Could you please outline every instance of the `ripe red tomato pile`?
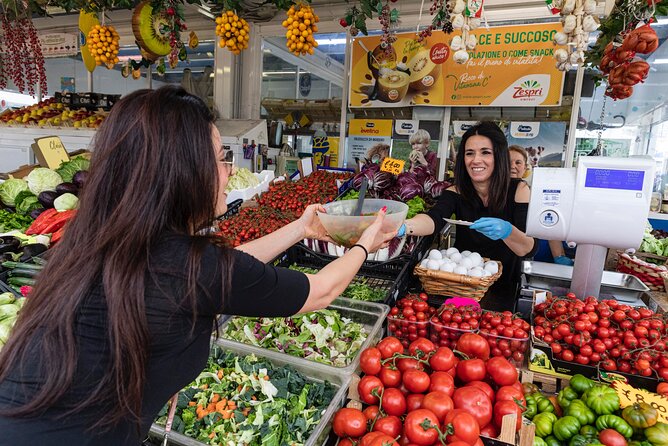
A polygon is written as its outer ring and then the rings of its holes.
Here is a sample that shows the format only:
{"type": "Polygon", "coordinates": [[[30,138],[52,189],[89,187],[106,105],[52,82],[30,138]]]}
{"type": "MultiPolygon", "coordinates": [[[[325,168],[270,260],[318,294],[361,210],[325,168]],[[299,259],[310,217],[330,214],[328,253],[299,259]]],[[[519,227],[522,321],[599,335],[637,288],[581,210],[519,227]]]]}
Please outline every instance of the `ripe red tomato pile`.
{"type": "Polygon", "coordinates": [[[456,346],[468,359],[459,360],[450,348],[437,346],[426,338],[418,338],[405,349],[400,340],[394,337],[383,338],[376,346],[362,351],[360,363],[364,375],[357,386],[360,399],[365,405],[364,410],[345,408],[336,413],[333,422],[333,432],[351,445],[368,446],[390,446],[403,445],[429,446],[439,444],[462,446],[482,446],[481,435],[497,438],[503,416],[511,413],[517,415],[516,431],[520,429],[523,410],[526,405],[523,389],[518,380],[518,370],[504,357],[489,358],[489,344],[480,335],[468,333],[461,337],[456,346]]]}
{"type": "Polygon", "coordinates": [[[601,368],[607,371],[616,371],[649,377],[654,376],[668,381],[668,353],[665,348],[668,337],[668,329],[663,317],[646,308],[634,308],[614,300],[599,300],[590,296],[583,301],[576,299],[574,294],[570,294],[565,297],[552,297],[545,302],[534,306],[534,335],[550,346],[554,355],[557,359],[601,368]]]}
{"type": "Polygon", "coordinates": [[[430,320],[430,337],[431,341],[441,346],[449,347],[453,348],[462,334],[469,332],[474,332],[479,326],[479,321],[481,314],[480,307],[466,306],[442,305],[436,314],[430,320]]]}
{"type": "Polygon", "coordinates": [[[492,356],[502,356],[508,359],[518,367],[522,365],[529,345],[529,340],[530,324],[526,321],[508,311],[503,312],[485,312],[480,323],[480,334],[487,339],[490,347],[492,356]]]}
{"type": "Polygon", "coordinates": [[[259,207],[242,209],[238,215],[219,223],[220,236],[227,245],[234,247],[268,234],[299,218],[308,205],[318,203],[328,203],[336,198],[338,191],[336,180],[346,180],[351,174],[317,171],[306,177],[295,182],[287,181],[276,183],[265,193],[258,200],[259,207]]]}
{"type": "Polygon", "coordinates": [[[308,205],[316,203],[327,203],[333,201],[338,194],[338,188],[336,184],[336,180],[346,180],[350,175],[345,173],[334,173],[320,170],[315,172],[308,176],[295,182],[287,181],[276,183],[270,187],[268,191],[261,195],[258,200],[259,206],[266,206],[293,215],[295,219],[299,217],[308,205]]]}
{"type": "Polygon", "coordinates": [[[398,300],[396,306],[391,309],[388,318],[388,330],[391,335],[399,339],[405,347],[408,347],[410,341],[414,341],[419,337],[425,337],[429,336],[429,323],[430,319],[436,312],[436,308],[428,305],[427,300],[428,296],[423,292],[418,294],[408,294],[403,298],[398,300]]]}

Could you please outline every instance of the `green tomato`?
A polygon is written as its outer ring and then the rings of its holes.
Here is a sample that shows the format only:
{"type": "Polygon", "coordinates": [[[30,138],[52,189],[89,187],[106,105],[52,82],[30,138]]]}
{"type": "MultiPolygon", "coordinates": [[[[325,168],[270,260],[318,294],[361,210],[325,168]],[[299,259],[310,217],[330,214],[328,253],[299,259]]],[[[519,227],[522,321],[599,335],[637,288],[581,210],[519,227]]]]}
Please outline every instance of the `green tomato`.
{"type": "Polygon", "coordinates": [[[556,421],[553,426],[553,431],[556,438],[561,441],[567,441],[579,432],[581,425],[577,418],[570,416],[565,416],[556,421]]]}
{"type": "Polygon", "coordinates": [[[534,436],[533,446],[548,446],[546,442],[540,437],[536,436],[534,436]]]}
{"type": "Polygon", "coordinates": [[[619,397],[614,389],[606,385],[595,385],[583,394],[582,399],[586,405],[594,411],[598,415],[604,415],[611,414],[620,408],[620,402],[619,397]]]}
{"type": "Polygon", "coordinates": [[[596,427],[599,431],[608,428],[614,429],[626,438],[631,438],[633,434],[633,429],[625,420],[618,416],[614,415],[601,415],[596,421],[596,427]]]}
{"type": "Polygon", "coordinates": [[[586,425],[593,424],[596,419],[596,415],[580,400],[577,399],[572,401],[567,409],[566,408],[565,414],[577,418],[581,425],[586,425]]]}
{"type": "Polygon", "coordinates": [[[562,408],[562,409],[566,410],[570,404],[572,400],[578,399],[578,394],[569,386],[559,392],[557,399],[559,404],[562,408]]]}
{"type": "Polygon", "coordinates": [[[581,395],[592,387],[594,386],[594,381],[580,374],[576,374],[571,378],[569,382],[569,386],[573,388],[578,395],[581,395]]]}
{"type": "Polygon", "coordinates": [[[525,397],[526,401],[526,409],[524,413],[523,412],[523,416],[530,420],[538,413],[536,401],[533,396],[534,395],[528,395],[525,397]]]}
{"type": "Polygon", "coordinates": [[[547,398],[540,394],[534,394],[534,397],[537,404],[537,409],[539,413],[548,412],[554,412],[555,408],[551,401],[547,398]]]}
{"type": "Polygon", "coordinates": [[[552,435],[545,437],[544,439],[548,446],[562,446],[561,442],[560,442],[552,435]]]}
{"type": "Polygon", "coordinates": [[[580,429],[580,433],[581,435],[590,436],[598,436],[598,431],[594,426],[590,425],[585,425],[580,429]]]}
{"type": "Polygon", "coordinates": [[[536,415],[532,420],[536,427],[535,431],[535,435],[543,438],[548,436],[552,434],[553,430],[553,424],[557,421],[557,417],[552,413],[546,412],[536,415]]]}
{"type": "Polygon", "coordinates": [[[649,428],[645,429],[644,433],[648,441],[654,446],[668,446],[668,424],[662,423],[660,422],[649,428]]]}
{"type": "Polygon", "coordinates": [[[593,436],[577,434],[570,439],[568,446],[588,446],[599,445],[600,443],[597,436],[593,436]]]}

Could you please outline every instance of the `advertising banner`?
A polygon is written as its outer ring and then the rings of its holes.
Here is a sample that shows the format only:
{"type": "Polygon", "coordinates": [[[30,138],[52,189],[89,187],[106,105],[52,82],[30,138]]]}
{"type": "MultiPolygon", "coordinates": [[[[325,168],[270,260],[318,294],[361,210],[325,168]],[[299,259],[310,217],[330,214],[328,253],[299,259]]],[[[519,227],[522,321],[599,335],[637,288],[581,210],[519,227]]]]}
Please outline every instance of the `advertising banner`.
{"type": "Polygon", "coordinates": [[[527,151],[528,159],[530,168],[541,167],[563,167],[562,157],[565,150],[566,128],[566,122],[524,122],[514,121],[509,123],[508,145],[520,145],[527,151]]]}
{"type": "Polygon", "coordinates": [[[315,164],[321,167],[325,166],[325,157],[329,154],[329,167],[338,167],[338,159],[339,137],[334,137],[327,136],[323,137],[313,137],[313,148],[312,150],[315,164]]]}
{"type": "Polygon", "coordinates": [[[374,154],[378,155],[381,159],[389,155],[393,126],[393,121],[389,119],[352,119],[349,123],[348,133],[350,153],[349,160],[354,162],[355,158],[362,161],[366,158],[371,158],[374,154]]]}
{"type": "Polygon", "coordinates": [[[475,50],[469,52],[470,58],[465,64],[454,63],[450,46],[451,39],[460,33],[447,34],[441,31],[435,31],[421,43],[417,42],[415,33],[399,34],[397,40],[388,51],[380,47],[380,36],[368,36],[354,39],[353,44],[349,103],[350,107],[403,107],[415,105],[433,106],[560,106],[564,74],[555,67],[553,53],[556,48],[553,44],[554,34],[562,28],[560,23],[537,24],[482,28],[471,31],[478,41],[475,50]]]}

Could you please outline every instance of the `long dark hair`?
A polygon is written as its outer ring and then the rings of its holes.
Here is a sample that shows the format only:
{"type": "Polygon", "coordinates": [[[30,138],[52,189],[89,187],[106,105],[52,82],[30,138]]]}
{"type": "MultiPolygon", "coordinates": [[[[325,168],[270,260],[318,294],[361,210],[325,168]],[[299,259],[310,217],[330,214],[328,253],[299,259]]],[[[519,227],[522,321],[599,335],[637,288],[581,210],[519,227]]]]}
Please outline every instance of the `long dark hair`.
{"type": "MultiPolygon", "coordinates": [[[[3,411],[3,415],[20,417],[38,413],[56,403],[71,387],[77,366],[78,354],[75,326],[79,309],[93,287],[102,282],[107,309],[107,325],[110,353],[108,370],[91,395],[67,412],[74,413],[94,404],[105,404],[111,409],[94,427],[109,427],[124,419],[134,420],[139,427],[149,345],[149,336],[144,297],[146,272],[152,273],[148,263],[150,250],[165,232],[193,235],[193,242],[184,270],[188,277],[185,297],[196,313],[195,293],[199,262],[208,239],[194,235],[197,229],[213,220],[218,189],[218,173],[211,132],[214,117],[202,100],[175,86],[167,86],[156,90],[138,90],[124,97],[116,104],[97,132],[89,175],[80,197],[80,206],[77,215],[67,227],[65,236],[52,251],[48,263],[21,312],[10,338],[0,355],[0,381],[30,356],[28,341],[39,335],[43,384],[25,405],[3,411]]],[[[221,266],[223,273],[223,296],[229,284],[230,251],[224,250],[221,266]]]]}
{"type": "Polygon", "coordinates": [[[467,140],[472,136],[477,135],[484,136],[491,139],[494,159],[494,170],[490,179],[488,202],[488,209],[493,214],[500,214],[506,205],[510,183],[510,163],[507,140],[503,132],[495,123],[488,121],[483,121],[469,128],[464,134],[460,143],[455,163],[455,184],[459,193],[468,201],[482,204],[481,200],[475,190],[465,165],[465,149],[467,140]]]}

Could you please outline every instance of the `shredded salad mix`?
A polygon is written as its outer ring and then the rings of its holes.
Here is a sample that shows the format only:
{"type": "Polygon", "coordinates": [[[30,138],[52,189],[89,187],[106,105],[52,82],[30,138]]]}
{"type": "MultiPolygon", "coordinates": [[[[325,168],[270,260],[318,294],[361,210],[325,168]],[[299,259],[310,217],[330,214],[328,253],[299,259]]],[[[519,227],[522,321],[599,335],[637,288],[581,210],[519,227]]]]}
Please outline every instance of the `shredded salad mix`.
{"type": "MultiPolygon", "coordinates": [[[[206,368],[191,385],[180,392],[172,426],[172,430],[211,445],[239,445],[258,446],[303,445],[309,437],[336,393],[336,389],[331,383],[310,381],[302,374],[289,366],[277,367],[270,362],[254,355],[242,356],[214,347],[206,368]]],[[[169,405],[165,405],[155,422],[165,426],[169,405]]]]}

